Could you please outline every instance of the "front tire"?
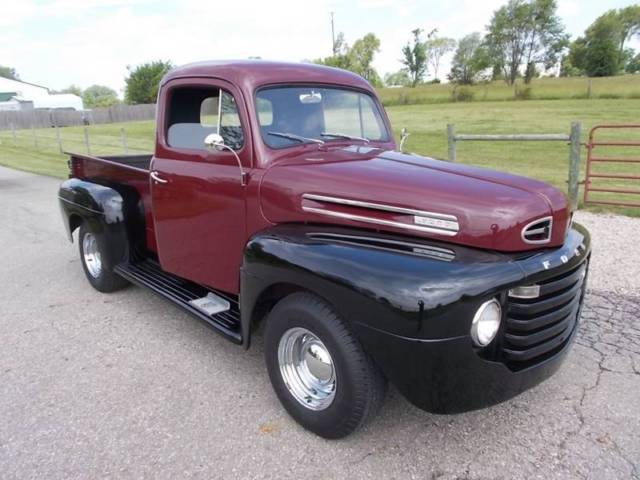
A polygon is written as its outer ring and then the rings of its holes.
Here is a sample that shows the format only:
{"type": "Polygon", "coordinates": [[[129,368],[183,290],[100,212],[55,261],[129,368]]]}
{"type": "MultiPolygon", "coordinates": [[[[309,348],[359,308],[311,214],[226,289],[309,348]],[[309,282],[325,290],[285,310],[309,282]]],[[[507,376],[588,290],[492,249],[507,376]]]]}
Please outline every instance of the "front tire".
{"type": "Polygon", "coordinates": [[[113,292],[124,288],[130,284],[126,280],[107,268],[103,261],[104,255],[104,239],[101,234],[93,231],[84,223],[80,226],[78,238],[80,258],[86,278],[93,287],[100,292],[107,293],[113,292]]]}
{"type": "Polygon", "coordinates": [[[383,402],[386,389],[386,381],[377,367],[364,351],[346,324],[327,302],[312,294],[301,292],[286,297],[275,306],[266,319],[265,336],[265,358],[272,385],[280,401],[291,416],[305,428],[325,438],[334,439],[345,437],[361,426],[376,414],[383,402]]]}

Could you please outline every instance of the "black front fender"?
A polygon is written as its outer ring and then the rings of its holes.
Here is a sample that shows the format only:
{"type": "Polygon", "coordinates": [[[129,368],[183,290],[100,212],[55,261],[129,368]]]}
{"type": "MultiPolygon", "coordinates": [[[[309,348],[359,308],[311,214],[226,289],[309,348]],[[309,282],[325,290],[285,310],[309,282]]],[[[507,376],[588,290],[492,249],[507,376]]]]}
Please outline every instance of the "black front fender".
{"type": "Polygon", "coordinates": [[[524,273],[508,256],[436,242],[432,242],[353,229],[304,225],[283,225],[268,229],[254,236],[247,245],[242,272],[243,337],[248,341],[250,331],[248,322],[257,300],[265,290],[279,283],[293,285],[309,290],[326,299],[347,321],[405,337],[428,339],[452,338],[469,335],[469,314],[486,298],[522,281],[524,273]]]}

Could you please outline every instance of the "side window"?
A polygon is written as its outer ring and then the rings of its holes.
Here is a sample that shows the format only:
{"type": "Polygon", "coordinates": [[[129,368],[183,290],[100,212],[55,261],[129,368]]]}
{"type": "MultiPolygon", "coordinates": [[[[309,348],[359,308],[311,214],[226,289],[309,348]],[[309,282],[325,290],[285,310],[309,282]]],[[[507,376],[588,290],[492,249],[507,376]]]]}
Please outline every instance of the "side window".
{"type": "Polygon", "coordinates": [[[201,150],[205,149],[204,141],[207,135],[218,132],[223,138],[226,144],[236,150],[242,148],[244,141],[244,136],[242,130],[235,100],[231,94],[221,89],[194,87],[175,88],[171,94],[169,102],[167,129],[167,142],[170,147],[201,150]]]}

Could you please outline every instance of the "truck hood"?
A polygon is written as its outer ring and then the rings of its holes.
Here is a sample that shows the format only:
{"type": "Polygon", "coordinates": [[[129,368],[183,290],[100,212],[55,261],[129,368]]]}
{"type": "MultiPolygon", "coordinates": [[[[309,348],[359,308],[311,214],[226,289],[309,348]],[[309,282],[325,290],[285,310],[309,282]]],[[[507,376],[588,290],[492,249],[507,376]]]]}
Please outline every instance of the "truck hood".
{"type": "Polygon", "coordinates": [[[261,213],[272,223],[300,222],[343,225],[435,239],[481,248],[503,251],[521,251],[558,246],[563,243],[569,222],[569,213],[565,197],[560,191],[542,182],[509,174],[375,148],[350,146],[310,152],[276,162],[264,173],[260,188],[261,213]]]}

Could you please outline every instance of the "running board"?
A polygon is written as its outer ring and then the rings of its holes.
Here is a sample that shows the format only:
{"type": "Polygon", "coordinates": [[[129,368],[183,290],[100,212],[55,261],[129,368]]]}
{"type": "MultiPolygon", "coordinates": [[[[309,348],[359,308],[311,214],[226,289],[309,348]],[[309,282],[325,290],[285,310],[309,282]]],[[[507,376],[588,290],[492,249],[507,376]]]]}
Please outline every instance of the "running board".
{"type": "Polygon", "coordinates": [[[208,289],[201,285],[189,281],[163,271],[158,263],[151,260],[144,260],[138,262],[118,264],[114,269],[115,272],[131,282],[150,289],[189,313],[203,321],[209,326],[228,339],[237,344],[242,344],[242,337],[240,331],[240,315],[237,297],[221,292],[208,289]],[[211,314],[207,312],[217,312],[211,314]]]}

